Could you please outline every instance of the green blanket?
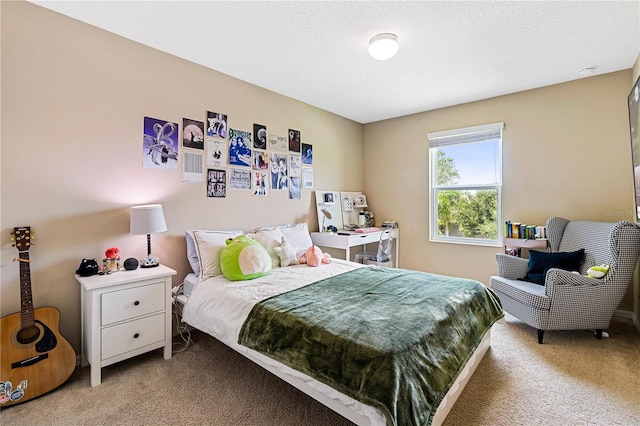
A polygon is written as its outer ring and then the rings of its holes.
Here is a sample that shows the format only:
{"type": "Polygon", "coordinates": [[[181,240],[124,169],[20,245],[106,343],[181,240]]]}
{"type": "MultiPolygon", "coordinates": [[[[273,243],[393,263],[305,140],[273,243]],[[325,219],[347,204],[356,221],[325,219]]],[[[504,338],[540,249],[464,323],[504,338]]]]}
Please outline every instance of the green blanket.
{"type": "Polygon", "coordinates": [[[273,358],[326,384],[355,399],[379,409],[385,414],[389,425],[429,425],[440,402],[488,330],[503,314],[499,300],[488,288],[476,281],[392,268],[365,267],[323,280],[296,290],[273,297],[255,305],[240,331],[239,343],[273,358]]]}

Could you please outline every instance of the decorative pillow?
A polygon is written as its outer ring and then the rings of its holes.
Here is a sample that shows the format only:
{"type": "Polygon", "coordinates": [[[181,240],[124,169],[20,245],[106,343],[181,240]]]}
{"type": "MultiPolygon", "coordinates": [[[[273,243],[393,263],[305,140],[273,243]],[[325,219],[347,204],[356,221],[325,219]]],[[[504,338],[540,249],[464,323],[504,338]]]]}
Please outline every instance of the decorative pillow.
{"type": "Polygon", "coordinates": [[[308,248],[313,245],[306,222],[293,225],[284,225],[278,227],[282,233],[289,243],[293,246],[296,251],[296,254],[299,255],[304,252],[308,248]]]}
{"type": "Polygon", "coordinates": [[[264,230],[258,231],[248,235],[253,238],[261,244],[262,244],[269,254],[272,260],[272,264],[273,268],[277,268],[281,266],[280,256],[274,251],[274,247],[280,247],[283,236],[282,232],[278,229],[273,229],[271,230],[264,230]]]}
{"type": "Polygon", "coordinates": [[[274,252],[279,256],[280,262],[280,267],[287,267],[287,266],[299,264],[298,258],[296,255],[296,251],[292,245],[288,243],[288,242],[284,236],[282,236],[280,246],[274,248],[274,252]]]}
{"type": "Polygon", "coordinates": [[[244,232],[240,230],[218,231],[212,230],[190,230],[185,231],[187,257],[191,267],[196,276],[200,277],[201,268],[200,267],[200,261],[199,256],[194,237],[194,232],[209,233],[219,233],[230,234],[226,238],[233,237],[239,235],[244,232]]]}
{"type": "Polygon", "coordinates": [[[550,253],[533,250],[529,250],[528,272],[524,280],[538,284],[544,285],[547,271],[552,268],[557,268],[570,271],[575,271],[579,270],[584,256],[584,248],[573,252],[560,252],[550,253]]]}
{"type": "MultiPolygon", "coordinates": [[[[196,230],[186,232],[191,232],[197,255],[197,262],[194,266],[192,262],[192,268],[200,280],[223,274],[220,268],[220,252],[226,245],[226,240],[242,234],[242,231],[218,231],[196,230]]],[[[187,238],[187,249],[190,246],[187,238]]]]}
{"type": "Polygon", "coordinates": [[[266,249],[258,242],[247,235],[241,235],[231,239],[227,240],[226,245],[221,251],[220,258],[220,264],[222,272],[227,279],[232,281],[247,280],[252,279],[269,274],[272,269],[272,261],[266,249]]]}

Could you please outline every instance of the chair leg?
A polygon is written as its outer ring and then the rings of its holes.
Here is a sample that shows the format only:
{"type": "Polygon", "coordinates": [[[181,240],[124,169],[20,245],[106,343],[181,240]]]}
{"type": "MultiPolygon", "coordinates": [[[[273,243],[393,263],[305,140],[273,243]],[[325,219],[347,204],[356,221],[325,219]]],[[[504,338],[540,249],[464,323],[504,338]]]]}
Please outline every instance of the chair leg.
{"type": "Polygon", "coordinates": [[[544,331],[539,329],[537,330],[538,338],[538,343],[541,344],[543,343],[543,337],[544,331]]]}
{"type": "Polygon", "coordinates": [[[602,339],[603,331],[603,329],[597,329],[596,331],[596,335],[597,339],[602,339]]]}

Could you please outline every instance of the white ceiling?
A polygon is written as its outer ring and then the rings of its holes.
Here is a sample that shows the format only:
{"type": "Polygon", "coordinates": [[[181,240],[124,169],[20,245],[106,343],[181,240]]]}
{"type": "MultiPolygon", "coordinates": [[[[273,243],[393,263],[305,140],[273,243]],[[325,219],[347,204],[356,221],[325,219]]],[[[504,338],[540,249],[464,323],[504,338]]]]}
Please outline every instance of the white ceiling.
{"type": "Polygon", "coordinates": [[[630,1],[270,1],[36,1],[32,2],[144,44],[359,122],[367,123],[578,79],[580,69],[595,65],[595,75],[632,68],[640,50],[640,1],[630,1]],[[381,32],[395,32],[401,45],[398,54],[387,62],[376,61],[367,55],[368,39],[381,32]]]}

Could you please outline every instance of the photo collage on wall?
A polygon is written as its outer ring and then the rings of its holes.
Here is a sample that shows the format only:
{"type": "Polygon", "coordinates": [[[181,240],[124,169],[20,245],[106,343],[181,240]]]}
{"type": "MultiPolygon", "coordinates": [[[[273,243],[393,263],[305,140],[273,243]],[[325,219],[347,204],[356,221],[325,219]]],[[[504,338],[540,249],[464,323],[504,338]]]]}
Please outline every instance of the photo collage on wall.
{"type": "Polygon", "coordinates": [[[179,130],[179,124],[148,117],[144,117],[143,156],[143,167],[170,170],[177,170],[179,162],[179,135],[182,134],[182,183],[206,183],[206,196],[210,198],[226,198],[228,190],[250,190],[255,197],[267,197],[271,191],[287,191],[289,199],[301,199],[301,189],[313,189],[313,145],[301,141],[301,131],[289,128],[287,136],[268,133],[266,125],[254,123],[251,130],[229,128],[227,115],[219,112],[206,111],[206,122],[190,118],[183,118],[181,134],[179,130]]]}

